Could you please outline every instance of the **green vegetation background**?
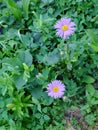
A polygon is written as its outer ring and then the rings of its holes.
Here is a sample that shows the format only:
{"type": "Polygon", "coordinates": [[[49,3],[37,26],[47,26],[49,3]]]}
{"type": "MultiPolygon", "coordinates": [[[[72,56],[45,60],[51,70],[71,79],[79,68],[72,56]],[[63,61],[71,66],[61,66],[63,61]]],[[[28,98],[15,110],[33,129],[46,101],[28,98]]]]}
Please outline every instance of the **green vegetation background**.
{"type": "MultiPolygon", "coordinates": [[[[98,104],[98,0],[15,0],[0,0],[0,130],[58,130],[56,129],[62,130],[66,129],[65,119],[64,114],[65,110],[68,110],[77,108],[81,110],[84,120],[88,124],[90,130],[95,125],[98,120],[98,112],[97,108],[98,104]],[[75,33],[70,38],[65,41],[57,37],[54,29],[54,25],[61,17],[68,17],[72,19],[76,24],[77,29],[75,33]],[[50,81],[56,79],[61,80],[66,86],[66,91],[64,97],[61,99],[57,99],[55,100],[48,96],[46,92],[47,85],[50,81]],[[67,41],[69,46],[67,49],[67,41]]],[[[76,129],[80,129],[79,125],[75,123],[76,129]]]]}

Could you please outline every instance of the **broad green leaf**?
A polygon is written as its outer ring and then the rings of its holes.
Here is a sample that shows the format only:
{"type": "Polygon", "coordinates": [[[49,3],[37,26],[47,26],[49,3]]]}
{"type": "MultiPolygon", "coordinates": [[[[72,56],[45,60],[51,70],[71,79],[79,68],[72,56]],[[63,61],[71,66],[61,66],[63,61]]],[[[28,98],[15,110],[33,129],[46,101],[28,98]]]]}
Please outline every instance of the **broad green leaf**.
{"type": "Polygon", "coordinates": [[[7,111],[3,111],[2,114],[2,118],[6,120],[8,120],[8,115],[7,111]]]}
{"type": "Polygon", "coordinates": [[[44,123],[44,118],[42,116],[40,120],[40,125],[43,125],[44,123]]]}
{"type": "Polygon", "coordinates": [[[59,61],[60,57],[60,55],[58,53],[52,52],[50,53],[44,57],[44,60],[45,64],[51,65],[55,64],[59,61]]]}
{"type": "Polygon", "coordinates": [[[96,80],[94,78],[90,76],[86,76],[83,80],[83,82],[88,83],[92,83],[96,80]]]}
{"type": "Polygon", "coordinates": [[[36,113],[35,116],[38,120],[39,119],[41,118],[41,113],[36,113]]]}
{"type": "Polygon", "coordinates": [[[17,75],[13,77],[13,80],[17,89],[21,89],[26,83],[27,82],[23,79],[23,75],[17,75]]]}
{"type": "Polygon", "coordinates": [[[31,93],[33,97],[37,99],[41,97],[42,95],[42,88],[40,87],[36,87],[34,88],[33,88],[31,93]]]}
{"type": "Polygon", "coordinates": [[[51,118],[47,115],[44,115],[44,119],[45,121],[49,121],[50,119],[51,118]]]}
{"type": "Polygon", "coordinates": [[[30,54],[29,50],[25,50],[27,51],[20,51],[19,53],[19,57],[22,62],[23,63],[27,64],[29,67],[32,63],[32,59],[33,60],[31,53],[30,54]]]}
{"type": "Polygon", "coordinates": [[[9,70],[8,66],[9,67],[14,69],[15,68],[19,69],[18,68],[20,69],[22,66],[22,62],[19,58],[15,57],[13,58],[4,58],[2,61],[3,66],[5,66],[5,68],[3,69],[8,70],[9,70]]]}
{"type": "Polygon", "coordinates": [[[86,85],[86,90],[88,93],[89,94],[92,96],[95,94],[95,90],[93,86],[91,84],[87,84],[89,85],[86,85]]]}
{"type": "Polygon", "coordinates": [[[5,34],[5,39],[8,40],[12,39],[16,37],[18,32],[17,29],[10,28],[5,34]]]}
{"type": "Polygon", "coordinates": [[[53,102],[54,100],[51,96],[50,98],[46,92],[43,92],[42,95],[44,99],[43,103],[48,106],[49,104],[50,106],[53,102]]]}
{"type": "Polygon", "coordinates": [[[94,105],[98,105],[98,100],[97,100],[94,98],[91,99],[91,104],[94,105]]]}

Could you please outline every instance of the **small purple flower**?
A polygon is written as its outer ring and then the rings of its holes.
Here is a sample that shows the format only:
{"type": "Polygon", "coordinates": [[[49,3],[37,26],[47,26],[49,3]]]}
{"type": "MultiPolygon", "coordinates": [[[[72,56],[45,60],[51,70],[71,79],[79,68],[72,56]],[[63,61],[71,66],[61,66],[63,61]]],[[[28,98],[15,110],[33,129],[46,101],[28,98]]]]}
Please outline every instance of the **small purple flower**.
{"type": "Polygon", "coordinates": [[[70,18],[61,18],[54,26],[54,27],[56,30],[56,35],[57,35],[62,38],[65,39],[69,36],[73,34],[75,30],[76,29],[75,24],[73,21],[72,23],[70,18]]]}
{"type": "Polygon", "coordinates": [[[48,84],[47,93],[48,91],[48,96],[50,96],[54,98],[61,98],[63,96],[65,89],[65,85],[63,84],[62,83],[60,80],[56,80],[52,81],[52,82],[48,84]]]}

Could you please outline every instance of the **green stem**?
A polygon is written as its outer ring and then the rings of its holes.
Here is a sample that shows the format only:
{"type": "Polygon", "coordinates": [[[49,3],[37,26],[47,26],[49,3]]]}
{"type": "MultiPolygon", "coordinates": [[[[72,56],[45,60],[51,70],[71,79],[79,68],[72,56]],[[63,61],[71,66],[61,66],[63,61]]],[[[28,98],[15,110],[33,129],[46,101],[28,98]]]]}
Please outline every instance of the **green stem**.
{"type": "Polygon", "coordinates": [[[70,52],[69,43],[67,41],[67,69],[70,70],[72,69],[72,65],[70,59],[70,52]]]}
{"type": "Polygon", "coordinates": [[[70,59],[70,52],[69,47],[69,43],[67,41],[67,56],[68,62],[70,59]]]}

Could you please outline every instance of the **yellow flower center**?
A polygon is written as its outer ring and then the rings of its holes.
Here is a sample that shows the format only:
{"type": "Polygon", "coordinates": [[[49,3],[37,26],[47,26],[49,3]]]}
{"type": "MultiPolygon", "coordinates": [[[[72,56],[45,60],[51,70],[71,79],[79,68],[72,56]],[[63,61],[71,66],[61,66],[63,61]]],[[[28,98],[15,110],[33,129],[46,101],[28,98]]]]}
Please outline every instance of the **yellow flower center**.
{"type": "Polygon", "coordinates": [[[59,90],[57,86],[54,86],[53,88],[53,92],[58,92],[59,90]]]}
{"type": "Polygon", "coordinates": [[[68,26],[67,25],[63,25],[62,28],[63,31],[67,31],[68,30],[68,26]]]}

